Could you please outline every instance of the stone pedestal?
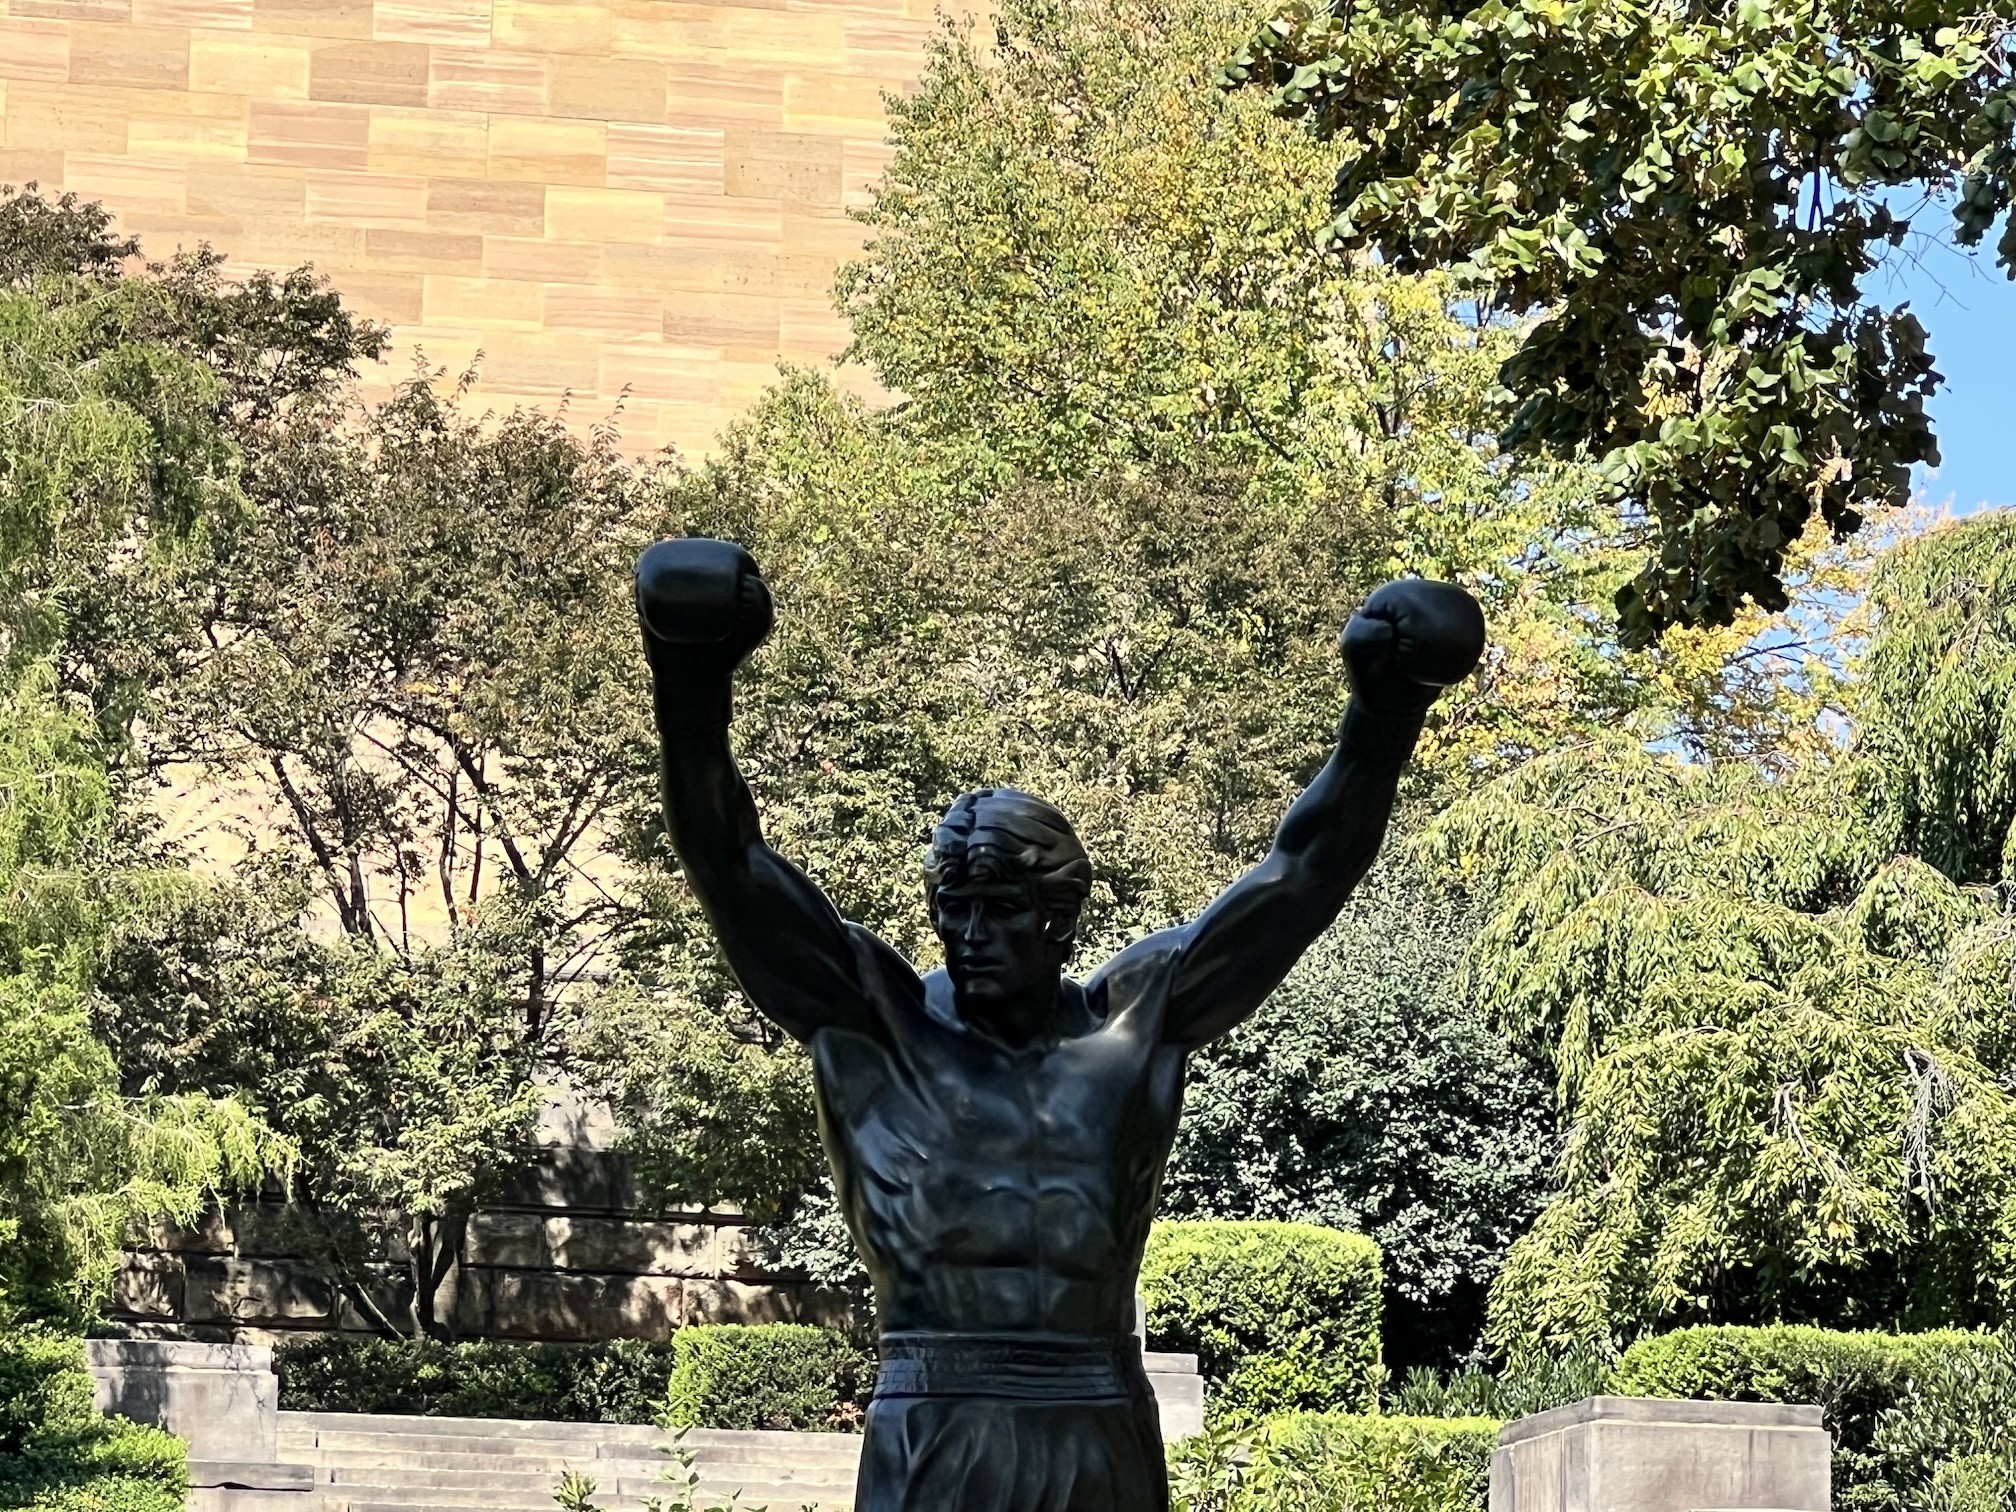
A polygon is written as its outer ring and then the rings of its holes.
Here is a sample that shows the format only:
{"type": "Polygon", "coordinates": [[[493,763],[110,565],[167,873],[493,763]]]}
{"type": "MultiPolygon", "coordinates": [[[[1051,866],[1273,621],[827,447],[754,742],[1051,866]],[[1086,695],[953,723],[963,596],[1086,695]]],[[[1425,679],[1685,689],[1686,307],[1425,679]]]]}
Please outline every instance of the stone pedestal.
{"type": "Polygon", "coordinates": [[[1703,1509],[1744,1509],[1748,1512],[1829,1512],[1831,1445],[1817,1406],[1596,1397],[1509,1423],[1501,1432],[1491,1465],[1489,1512],[1699,1512],[1703,1509]]]}
{"type": "Polygon", "coordinates": [[[161,1427],[188,1442],[191,1461],[271,1464],[276,1458],[278,1391],[271,1350],[267,1347],[127,1339],[87,1340],[87,1363],[96,1383],[95,1397],[100,1410],[161,1427]]]}
{"type": "Polygon", "coordinates": [[[1198,1370],[1197,1355],[1147,1352],[1142,1358],[1158,1406],[1162,1437],[1165,1443],[1172,1443],[1202,1432],[1204,1412],[1204,1384],[1198,1370]]]}

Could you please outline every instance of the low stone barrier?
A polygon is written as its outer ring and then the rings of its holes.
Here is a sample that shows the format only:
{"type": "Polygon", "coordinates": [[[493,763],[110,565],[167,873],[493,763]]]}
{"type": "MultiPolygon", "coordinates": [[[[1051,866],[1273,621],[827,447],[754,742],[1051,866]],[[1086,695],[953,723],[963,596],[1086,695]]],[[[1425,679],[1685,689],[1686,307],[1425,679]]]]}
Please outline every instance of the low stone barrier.
{"type": "Polygon", "coordinates": [[[1831,1443],[1817,1406],[1665,1400],[1600,1396],[1514,1421],[1503,1428],[1491,1463],[1489,1512],[1827,1512],[1831,1504],[1831,1443]]]}
{"type": "MultiPolygon", "coordinates": [[[[122,1338],[90,1341],[86,1351],[100,1409],[163,1427],[190,1442],[191,1512],[436,1512],[478,1506],[486,1512],[542,1512],[563,1469],[585,1467],[603,1477],[598,1501],[627,1506],[652,1493],[668,1433],[646,1426],[280,1412],[270,1348],[122,1338]]],[[[728,1491],[754,1482],[778,1493],[812,1492],[823,1509],[849,1505],[860,1439],[846,1434],[696,1432],[686,1437],[709,1491],[728,1491]]],[[[1144,1356],[1167,1441],[1187,1437],[1203,1427],[1203,1385],[1194,1355],[1153,1353],[1144,1356]]]]}

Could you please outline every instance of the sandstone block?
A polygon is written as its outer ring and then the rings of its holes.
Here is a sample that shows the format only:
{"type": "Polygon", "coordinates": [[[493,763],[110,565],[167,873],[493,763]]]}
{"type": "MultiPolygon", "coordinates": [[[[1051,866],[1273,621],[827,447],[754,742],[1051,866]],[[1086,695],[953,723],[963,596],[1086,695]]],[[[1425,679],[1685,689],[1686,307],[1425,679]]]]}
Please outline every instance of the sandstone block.
{"type": "Polygon", "coordinates": [[[178,1255],[153,1252],[130,1252],[122,1257],[121,1267],[114,1286],[113,1311],[122,1316],[151,1319],[176,1319],[183,1313],[186,1276],[183,1260],[178,1255]]]}
{"type": "Polygon", "coordinates": [[[193,1459],[271,1463],[275,1458],[278,1396],[270,1349],[250,1346],[127,1339],[87,1340],[86,1356],[100,1410],[162,1427],[188,1441],[193,1459]]]}
{"type": "Polygon", "coordinates": [[[236,1324],[292,1324],[303,1326],[329,1322],[335,1310],[335,1300],[327,1284],[307,1273],[306,1267],[281,1261],[232,1258],[192,1257],[186,1263],[187,1275],[183,1316],[190,1322],[228,1322],[236,1324]]]}
{"type": "Polygon", "coordinates": [[[1705,1507],[1781,1509],[1785,1512],[1829,1512],[1831,1445],[1817,1406],[1596,1397],[1516,1421],[1503,1428],[1491,1465],[1489,1512],[1682,1512],[1705,1507]]]}

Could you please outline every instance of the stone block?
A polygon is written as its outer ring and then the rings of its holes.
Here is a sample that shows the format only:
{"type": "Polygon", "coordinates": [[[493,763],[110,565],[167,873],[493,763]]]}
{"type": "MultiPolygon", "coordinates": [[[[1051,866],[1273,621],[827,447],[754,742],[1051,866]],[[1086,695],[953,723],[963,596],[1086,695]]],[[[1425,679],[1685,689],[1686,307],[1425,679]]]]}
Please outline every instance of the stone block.
{"type": "Polygon", "coordinates": [[[122,1257],[120,1269],[115,1281],[112,1305],[114,1313],[123,1317],[150,1319],[177,1319],[183,1313],[186,1276],[183,1261],[179,1256],[154,1252],[130,1252],[122,1257]]]}
{"type": "Polygon", "coordinates": [[[750,1284],[727,1279],[688,1280],[685,1284],[687,1322],[751,1324],[819,1321],[808,1314],[816,1307],[809,1298],[818,1288],[792,1284],[750,1284]]]}
{"type": "Polygon", "coordinates": [[[335,1311],[335,1298],[328,1284],[308,1273],[305,1266],[283,1260],[257,1260],[203,1256],[187,1259],[183,1316],[192,1323],[225,1322],[236,1324],[288,1324],[310,1326],[328,1322],[335,1311]]]}
{"type": "Polygon", "coordinates": [[[1204,1377],[1199,1375],[1195,1355],[1187,1355],[1189,1371],[1148,1371],[1147,1382],[1155,1394],[1155,1409],[1161,1418],[1161,1442],[1170,1443],[1204,1431],[1204,1377]]]}
{"type": "Polygon", "coordinates": [[[1831,1445],[1817,1406],[1595,1397],[1509,1423],[1501,1432],[1491,1465],[1489,1512],[1683,1512],[1710,1507],[1772,1509],[1776,1512],[1829,1512],[1831,1445]]]}
{"type": "Polygon", "coordinates": [[[192,1460],[270,1463],[275,1459],[278,1393],[270,1349],[252,1346],[128,1339],[87,1340],[86,1353],[100,1410],[164,1428],[188,1441],[192,1460]]]}
{"type": "MultiPolygon", "coordinates": [[[[599,1150],[558,1147],[543,1149],[505,1180],[499,1199],[502,1205],[622,1214],[634,1211],[639,1205],[629,1160],[623,1155],[599,1150]]],[[[536,276],[541,258],[535,248],[529,255],[522,275],[495,265],[489,269],[491,276],[536,276]]],[[[489,246],[496,248],[501,238],[489,238],[489,246]]]]}
{"type": "Polygon", "coordinates": [[[616,1338],[664,1339],[685,1320],[684,1283],[675,1278],[569,1274],[564,1272],[471,1269],[465,1274],[457,1312],[457,1328],[463,1335],[559,1341],[587,1341],[616,1338]]]}

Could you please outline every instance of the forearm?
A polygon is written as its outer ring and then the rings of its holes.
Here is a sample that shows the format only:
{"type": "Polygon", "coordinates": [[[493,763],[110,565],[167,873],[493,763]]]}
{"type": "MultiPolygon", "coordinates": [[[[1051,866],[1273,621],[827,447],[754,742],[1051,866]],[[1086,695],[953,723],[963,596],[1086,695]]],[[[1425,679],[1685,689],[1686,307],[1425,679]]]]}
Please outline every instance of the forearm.
{"type": "Polygon", "coordinates": [[[1397,793],[1400,775],[1412,753],[1424,720],[1420,714],[1375,714],[1354,699],[1341,722],[1337,747],[1321,773],[1295,802],[1277,830],[1272,854],[1318,890],[1340,889],[1339,903],[1370,865],[1385,835],[1397,793]]]}
{"type": "Polygon", "coordinates": [[[661,794],[668,835],[674,851],[697,885],[725,884],[738,868],[746,868],[754,848],[762,842],[755,801],[731,753],[726,725],[661,725],[661,794]]]}

